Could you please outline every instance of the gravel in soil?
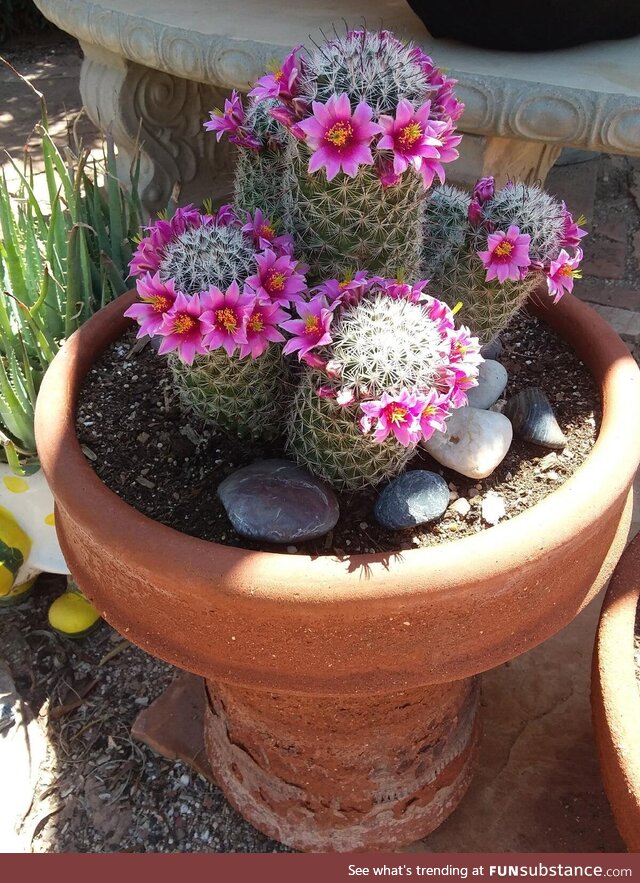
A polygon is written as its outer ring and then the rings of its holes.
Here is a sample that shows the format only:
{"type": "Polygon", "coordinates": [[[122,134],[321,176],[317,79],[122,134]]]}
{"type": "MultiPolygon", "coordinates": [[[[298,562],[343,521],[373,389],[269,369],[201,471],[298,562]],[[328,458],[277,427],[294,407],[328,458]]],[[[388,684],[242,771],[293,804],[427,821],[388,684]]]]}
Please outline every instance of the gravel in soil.
{"type": "Polygon", "coordinates": [[[129,736],[136,715],[164,690],[175,673],[174,667],[153,658],[125,640],[104,622],[89,636],[79,641],[63,638],[47,628],[47,606],[65,587],[64,578],[41,575],[31,599],[20,607],[0,610],[0,659],[8,664],[19,693],[30,705],[46,734],[49,752],[40,776],[30,813],[21,828],[25,852],[287,852],[288,848],[264,837],[231,808],[219,789],[178,761],[166,760],[129,736]]]}
{"type": "MultiPolygon", "coordinates": [[[[283,552],[283,547],[251,542],[235,533],[216,494],[216,488],[231,472],[258,459],[286,456],[281,445],[250,442],[217,431],[180,409],[166,363],[149,344],[140,350],[131,330],[105,352],[88,375],[79,399],[76,429],[85,454],[101,479],[125,501],[152,519],[202,539],[253,549],[283,552]]],[[[452,502],[462,496],[470,502],[470,511],[463,516],[450,507],[440,521],[397,533],[378,526],[373,519],[376,490],[338,494],[342,516],[333,531],[325,537],[285,548],[289,551],[310,555],[333,554],[341,557],[359,553],[376,553],[431,545],[484,530],[481,512],[482,497],[490,490],[504,499],[507,520],[540,501],[573,474],[586,457],[596,438],[601,416],[599,392],[587,370],[561,338],[533,317],[521,314],[503,335],[505,349],[500,359],[510,374],[505,398],[529,386],[540,386],[549,398],[568,443],[564,451],[558,453],[515,439],[505,459],[491,476],[480,481],[468,479],[439,465],[420,449],[408,467],[432,470],[442,475],[449,484],[452,502]]]]}

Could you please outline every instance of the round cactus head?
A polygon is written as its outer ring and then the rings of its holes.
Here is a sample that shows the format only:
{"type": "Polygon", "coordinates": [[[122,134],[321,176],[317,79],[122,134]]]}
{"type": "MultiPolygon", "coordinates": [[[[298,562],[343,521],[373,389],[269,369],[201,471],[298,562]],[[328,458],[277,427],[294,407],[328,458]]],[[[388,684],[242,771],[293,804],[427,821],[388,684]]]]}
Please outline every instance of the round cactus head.
{"type": "Polygon", "coordinates": [[[189,294],[193,294],[213,286],[226,289],[234,281],[243,281],[253,272],[255,265],[255,250],[251,242],[238,227],[210,225],[189,228],[166,245],[159,267],[160,278],[164,280],[172,279],[179,290],[189,294]]]}
{"type": "Polygon", "coordinates": [[[444,427],[449,411],[466,401],[465,390],[476,383],[479,345],[464,328],[455,330],[452,312],[447,306],[423,293],[424,283],[413,286],[381,278],[365,279],[362,273],[356,283],[341,284],[335,280],[322,284],[313,300],[299,310],[301,319],[288,325],[296,336],[285,345],[285,352],[297,351],[308,366],[295,397],[288,425],[288,448],[300,462],[340,487],[361,487],[373,485],[400,472],[411,458],[417,442],[444,427]]]}
{"type": "MultiPolygon", "coordinates": [[[[491,341],[508,323],[546,274],[547,278],[559,256],[564,255],[572,279],[578,275],[576,268],[580,258],[570,259],[564,247],[575,246],[585,232],[576,226],[564,204],[534,185],[511,183],[496,192],[492,178],[485,178],[478,182],[471,195],[452,187],[435,188],[429,200],[425,215],[423,250],[425,272],[431,279],[434,293],[449,304],[463,302],[460,317],[484,343],[491,341]]],[[[558,295],[553,286],[560,283],[548,282],[550,293],[558,295]]]]}
{"type": "Polygon", "coordinates": [[[393,113],[402,98],[421,105],[433,92],[428,70],[421,62],[422,57],[411,44],[404,44],[388,31],[373,32],[352,29],[343,36],[337,35],[311,51],[305,61],[300,79],[299,93],[307,99],[325,102],[334,94],[347,94],[354,103],[365,102],[373,109],[375,115],[393,113]]]}
{"type": "Polygon", "coordinates": [[[290,393],[289,370],[282,353],[284,338],[280,328],[290,317],[287,308],[292,301],[303,297],[307,284],[301,268],[290,254],[291,237],[277,235],[269,219],[258,210],[243,224],[231,207],[225,206],[215,214],[203,214],[191,208],[178,210],[170,220],[161,219],[151,226],[137,248],[132,265],[140,300],[126,312],[140,323],[140,335],[160,335],[159,354],[169,354],[176,389],[184,406],[215,426],[253,437],[273,437],[281,431],[282,415],[290,393]]]}
{"type": "Polygon", "coordinates": [[[249,94],[251,103],[245,112],[235,94],[205,125],[221,136],[224,132],[241,148],[235,182],[236,202],[249,209],[259,201],[283,220],[285,229],[295,235],[314,282],[331,276],[345,260],[383,275],[402,273],[415,279],[419,275],[424,189],[430,187],[434,177],[444,180],[444,164],[457,158],[455,124],[463,108],[453,94],[454,81],[448,80],[419,48],[402,42],[387,31],[350,30],[304,52],[295,46],[278,70],[259,79],[249,94]],[[283,132],[285,149],[280,148],[283,132]]]}

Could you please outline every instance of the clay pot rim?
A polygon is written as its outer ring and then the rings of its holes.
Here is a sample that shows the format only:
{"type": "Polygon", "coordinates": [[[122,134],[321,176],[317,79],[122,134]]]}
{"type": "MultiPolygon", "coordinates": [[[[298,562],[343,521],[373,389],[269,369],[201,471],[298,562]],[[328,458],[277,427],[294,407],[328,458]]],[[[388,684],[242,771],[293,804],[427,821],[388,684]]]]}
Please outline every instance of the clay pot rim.
{"type": "Polygon", "coordinates": [[[640,852],[640,683],[637,678],[634,654],[634,638],[636,614],[640,599],[640,534],[638,534],[619,561],[606,594],[599,621],[593,663],[592,702],[596,735],[601,762],[602,776],[618,827],[629,849],[640,852]]]}
{"type": "Polygon", "coordinates": [[[571,478],[533,507],[505,522],[472,535],[433,546],[386,554],[359,555],[344,559],[247,550],[193,538],[142,515],[103,484],[84,457],[75,433],[75,405],[82,381],[102,351],[132,323],[121,315],[137,297],[132,290],[97,313],[70,338],[53,362],[44,379],[36,408],[36,435],[41,463],[58,507],[85,530],[116,550],[122,550],[128,564],[151,576],[161,560],[166,575],[173,577],[177,592],[187,597],[214,591],[250,600],[312,603],[388,598],[406,599],[423,592],[425,568],[440,578],[438,592],[469,592],[469,582],[456,577],[461,569],[468,575],[470,561],[479,575],[519,564],[567,542],[576,532],[588,528],[625,496],[640,458],[640,374],[633,358],[616,333],[594,310],[568,294],[554,307],[546,294],[532,308],[576,350],[600,385],[603,399],[603,417],[600,432],[592,451],[571,478]],[[302,593],[292,593],[292,586],[304,587],[302,593]]]}

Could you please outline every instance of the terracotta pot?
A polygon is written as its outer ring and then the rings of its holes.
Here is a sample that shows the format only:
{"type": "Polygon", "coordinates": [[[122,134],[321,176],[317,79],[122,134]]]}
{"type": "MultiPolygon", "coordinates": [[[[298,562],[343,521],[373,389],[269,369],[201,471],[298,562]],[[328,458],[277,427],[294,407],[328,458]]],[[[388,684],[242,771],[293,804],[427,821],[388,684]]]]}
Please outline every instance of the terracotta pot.
{"type": "Polygon", "coordinates": [[[634,631],[637,609],[640,602],[640,535],[638,535],[621,558],[606,594],[600,618],[593,662],[592,685],[592,711],[601,771],[606,792],[619,830],[629,851],[640,852],[640,685],[636,676],[634,656],[634,631]]]}
{"type": "Polygon", "coordinates": [[[121,315],[134,298],[130,293],[97,314],[70,339],[47,373],[38,402],[36,430],[41,461],[56,500],[56,523],[63,552],[80,587],[118,630],[152,654],[208,679],[207,744],[216,778],[231,802],[262,831],[302,850],[392,849],[430,833],[455,808],[469,782],[478,735],[476,675],[527,651],[566,625],[604,585],[622,552],[631,516],[629,490],[640,456],[640,373],[624,344],[594,311],[568,295],[553,309],[546,298],[539,312],[577,351],[601,386],[604,405],[602,429],[591,454],[570,480],[532,509],[485,532],[426,549],[338,558],[254,552],[198,540],[158,524],[134,510],[100,482],[79,448],[73,421],[82,380],[104,348],[130,325],[121,315]]]}

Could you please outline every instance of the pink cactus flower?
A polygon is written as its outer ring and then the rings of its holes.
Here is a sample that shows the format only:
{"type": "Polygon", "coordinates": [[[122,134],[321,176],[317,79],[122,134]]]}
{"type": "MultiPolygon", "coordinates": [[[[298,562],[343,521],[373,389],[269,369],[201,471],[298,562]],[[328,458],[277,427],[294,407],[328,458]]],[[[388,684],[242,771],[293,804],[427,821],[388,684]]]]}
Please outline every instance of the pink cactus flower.
{"type": "Polygon", "coordinates": [[[254,290],[257,295],[279,306],[287,306],[291,303],[301,301],[307,289],[306,277],[299,271],[300,265],[287,254],[278,256],[274,251],[267,249],[262,253],[255,256],[258,272],[246,280],[246,284],[254,290]]]}
{"type": "Polygon", "coordinates": [[[374,164],[370,148],[372,138],[381,131],[380,126],[371,122],[373,110],[366,102],[360,102],[352,113],[349,98],[346,94],[337,95],[333,94],[325,104],[318,102],[312,102],[313,115],[297,124],[297,128],[301,130],[306,136],[307,143],[312,152],[308,168],[311,173],[325,167],[328,181],[332,179],[341,171],[352,178],[356,175],[361,164],[374,164]]]}
{"type": "Polygon", "coordinates": [[[233,207],[231,204],[222,204],[214,215],[216,226],[223,227],[235,226],[240,223],[233,207]]]}
{"type": "Polygon", "coordinates": [[[210,112],[210,120],[204,122],[203,127],[208,131],[214,131],[216,135],[216,140],[220,141],[222,137],[225,133],[234,134],[240,129],[245,120],[245,114],[241,98],[234,88],[230,99],[225,99],[223,112],[216,108],[210,112]]]}
{"type": "Polygon", "coordinates": [[[136,281],[136,288],[141,302],[132,305],[123,315],[136,320],[140,326],[137,337],[152,336],[158,334],[165,314],[171,310],[177,296],[174,285],[174,281],[170,279],[165,282],[161,280],[158,272],[153,276],[148,272],[136,281]]]}
{"type": "Polygon", "coordinates": [[[281,327],[294,336],[284,345],[283,352],[286,355],[297,351],[301,360],[313,349],[329,344],[332,338],[329,330],[333,317],[333,311],[323,296],[317,296],[307,303],[297,303],[296,308],[299,318],[282,323],[281,327]]]}
{"type": "Polygon", "coordinates": [[[546,275],[546,280],[549,294],[554,297],[554,303],[557,303],[566,292],[572,293],[575,278],[581,278],[582,273],[579,269],[579,265],[583,257],[583,251],[578,247],[575,256],[571,257],[565,249],[561,250],[556,260],[551,262],[549,269],[546,275]]]}
{"type": "Polygon", "coordinates": [[[336,403],[342,407],[347,407],[354,403],[355,399],[355,393],[353,388],[343,387],[336,395],[336,403]]]}
{"type": "Polygon", "coordinates": [[[458,158],[459,154],[456,146],[462,141],[462,135],[456,134],[451,120],[446,120],[438,125],[444,126],[439,135],[441,145],[438,159],[434,158],[424,157],[420,171],[425,189],[429,188],[433,182],[434,177],[437,176],[442,185],[445,181],[446,174],[442,163],[446,163],[454,161],[458,158]]]}
{"type": "MultiPolygon", "coordinates": [[[[276,105],[267,112],[283,126],[288,129],[292,130],[295,126],[299,119],[299,117],[292,108],[282,105],[276,105]]],[[[304,139],[304,135],[301,133],[300,141],[304,139]]]]}
{"type": "Polygon", "coordinates": [[[511,225],[506,233],[500,230],[488,235],[487,251],[479,251],[478,255],[486,269],[486,280],[491,281],[497,278],[501,284],[508,280],[520,280],[522,268],[529,268],[531,261],[529,255],[530,235],[526,234],[521,234],[518,225],[511,225]]]}
{"type": "Polygon", "coordinates": [[[266,350],[271,342],[280,342],[285,340],[284,336],[277,328],[288,318],[288,314],[276,305],[263,301],[255,296],[253,305],[248,304],[245,331],[247,343],[240,344],[239,357],[243,358],[249,355],[254,359],[262,355],[266,350]]]}
{"type": "Polygon", "coordinates": [[[449,378],[450,382],[448,394],[452,407],[455,408],[466,406],[468,403],[467,393],[469,389],[478,385],[477,370],[463,364],[451,366],[449,374],[449,378]]]}
{"type": "Polygon", "coordinates": [[[225,293],[213,285],[201,295],[203,312],[202,319],[205,334],[204,343],[209,350],[223,348],[228,355],[232,356],[237,347],[248,343],[246,328],[247,321],[255,303],[255,296],[253,292],[241,293],[238,284],[234,280],[225,293]]]}
{"type": "Polygon", "coordinates": [[[348,272],[340,279],[329,279],[321,283],[314,289],[314,293],[325,296],[332,305],[355,306],[370,288],[373,281],[368,275],[367,271],[348,272]]]}
{"type": "Polygon", "coordinates": [[[480,353],[481,346],[478,338],[472,336],[469,329],[465,326],[461,326],[457,329],[453,328],[447,331],[447,341],[449,352],[449,360],[451,364],[463,363],[468,366],[476,366],[483,362],[484,360],[480,353]]]}
{"type": "Polygon", "coordinates": [[[443,432],[446,428],[446,420],[450,413],[451,402],[448,394],[443,394],[435,389],[430,389],[423,397],[422,411],[419,418],[420,427],[423,439],[428,440],[436,431],[443,432]]]}
{"type": "Polygon", "coordinates": [[[300,361],[305,363],[310,367],[325,372],[326,370],[327,360],[323,358],[316,353],[309,351],[300,356],[300,361]]]}
{"type": "Polygon", "coordinates": [[[468,220],[472,226],[477,227],[482,223],[484,216],[482,205],[478,199],[474,198],[470,202],[467,214],[468,220]]]}
{"type": "Polygon", "coordinates": [[[257,208],[253,215],[247,212],[245,225],[241,228],[243,232],[252,237],[255,247],[260,250],[271,249],[279,256],[285,254],[292,255],[294,246],[292,237],[287,234],[278,236],[272,222],[257,208]]]}
{"type": "Polygon", "coordinates": [[[253,88],[248,94],[251,97],[261,100],[276,98],[287,100],[294,98],[297,92],[297,82],[301,69],[301,61],[295,57],[303,47],[300,43],[285,57],[281,65],[258,80],[253,88]]]}
{"type": "Polygon", "coordinates": [[[379,277],[375,277],[374,281],[378,284],[388,297],[395,300],[404,299],[412,303],[420,303],[426,296],[424,289],[428,284],[428,280],[421,280],[412,285],[399,278],[395,279],[387,279],[379,277]]]}
{"type": "Polygon", "coordinates": [[[441,76],[441,81],[435,95],[432,100],[432,113],[434,118],[441,120],[455,122],[462,116],[465,106],[456,96],[454,92],[454,88],[457,84],[457,80],[441,76]]]}
{"type": "Polygon", "coordinates": [[[424,399],[404,389],[398,394],[383,393],[379,400],[364,402],[360,404],[363,415],[360,420],[360,429],[366,434],[374,428],[373,439],[380,444],[392,433],[401,444],[406,447],[415,445],[421,438],[420,419],[423,407],[424,399]]]}
{"type": "Polygon", "coordinates": [[[182,293],[177,293],[174,303],[171,309],[164,314],[159,333],[163,338],[158,349],[160,356],[175,350],[180,359],[187,364],[191,365],[196,354],[206,354],[207,349],[203,341],[204,327],[201,302],[198,294],[188,296],[182,293]]]}
{"type": "Polygon", "coordinates": [[[394,171],[393,162],[393,158],[377,153],[375,161],[375,169],[382,185],[386,189],[394,186],[398,184],[402,176],[394,171]]]}
{"type": "Polygon", "coordinates": [[[448,342],[448,332],[454,329],[454,316],[449,306],[445,303],[426,294],[422,300],[423,308],[431,320],[437,324],[440,333],[448,342]]]}
{"type": "Polygon", "coordinates": [[[191,205],[176,209],[171,219],[160,218],[145,228],[147,234],[140,241],[130,263],[130,275],[136,276],[146,272],[156,272],[159,268],[167,244],[180,236],[190,227],[207,226],[215,223],[215,219],[212,215],[200,212],[191,205]]]}
{"type": "Polygon", "coordinates": [[[336,391],[333,386],[327,385],[322,385],[316,388],[316,395],[321,398],[335,399],[336,395],[336,391]]]}
{"type": "Polygon", "coordinates": [[[575,222],[571,213],[566,207],[563,201],[562,206],[564,222],[563,236],[561,246],[568,247],[577,248],[582,238],[587,235],[587,231],[578,225],[586,223],[586,219],[582,215],[575,222]]]}
{"type": "Polygon", "coordinates": [[[442,145],[438,135],[444,128],[444,124],[430,120],[431,102],[427,101],[416,110],[408,100],[402,98],[397,105],[395,118],[385,115],[380,115],[379,122],[384,134],[377,144],[378,150],[389,150],[393,152],[393,172],[397,175],[403,174],[411,163],[419,172],[425,159],[439,159],[440,155],[438,148],[442,145]]]}
{"type": "Polygon", "coordinates": [[[481,205],[493,198],[495,191],[495,178],[492,176],[487,176],[479,179],[476,183],[473,190],[473,198],[477,200],[481,205]]]}

